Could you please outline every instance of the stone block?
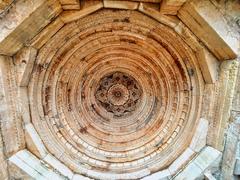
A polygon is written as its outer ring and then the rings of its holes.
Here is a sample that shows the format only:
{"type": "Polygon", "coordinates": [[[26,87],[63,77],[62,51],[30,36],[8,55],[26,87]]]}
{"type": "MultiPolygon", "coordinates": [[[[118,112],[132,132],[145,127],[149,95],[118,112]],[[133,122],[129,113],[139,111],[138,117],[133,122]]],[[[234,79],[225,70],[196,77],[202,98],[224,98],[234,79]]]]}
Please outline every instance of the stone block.
{"type": "Polygon", "coordinates": [[[35,47],[33,48],[39,49],[53,36],[56,32],[64,26],[64,23],[60,20],[62,19],[58,18],[52,22],[48,25],[38,34],[29,42],[29,45],[35,47]]]}
{"type": "Polygon", "coordinates": [[[31,47],[23,47],[14,57],[16,67],[17,65],[18,81],[18,85],[21,86],[28,86],[28,85],[33,68],[35,61],[36,56],[37,54],[37,50],[31,47]]]}
{"type": "Polygon", "coordinates": [[[55,157],[50,154],[48,154],[43,160],[45,161],[60,172],[62,175],[68,177],[70,179],[72,179],[74,174],[73,173],[72,171],[61,162],[55,158],[55,157]]]}
{"type": "Polygon", "coordinates": [[[82,9],[81,10],[65,11],[60,15],[60,17],[64,23],[68,23],[76,20],[86,16],[89,14],[90,14],[102,8],[103,8],[103,2],[97,2],[99,3],[95,3],[95,4],[82,9]]]}
{"type": "Polygon", "coordinates": [[[91,179],[78,174],[74,174],[72,180],[89,180],[91,179]]]}
{"type": "Polygon", "coordinates": [[[13,163],[28,174],[33,178],[36,179],[53,179],[51,178],[58,179],[63,179],[63,177],[56,173],[51,169],[50,169],[45,165],[36,157],[28,151],[26,150],[22,150],[20,151],[11,157],[10,156],[9,161],[13,163]]]}
{"type": "Polygon", "coordinates": [[[9,12],[4,19],[0,21],[0,32],[1,30],[0,39],[0,54],[8,55],[11,56],[17,52],[23,45],[29,41],[37,34],[48,24],[57,16],[59,15],[62,10],[60,3],[56,0],[45,1],[43,0],[35,0],[30,3],[28,1],[20,0],[16,2],[13,8],[11,8],[9,12]]]}
{"type": "Polygon", "coordinates": [[[239,176],[240,174],[240,159],[236,159],[235,163],[234,170],[233,174],[237,176],[239,176]]]}
{"type": "Polygon", "coordinates": [[[143,178],[142,180],[159,180],[162,179],[160,180],[166,179],[170,179],[171,178],[171,174],[169,170],[167,169],[160,171],[152,174],[143,178]]]}
{"type": "Polygon", "coordinates": [[[201,47],[197,38],[181,21],[179,21],[174,28],[174,29],[182,38],[185,42],[186,43],[187,43],[190,48],[192,48],[193,51],[197,52],[201,47]]]}
{"type": "Polygon", "coordinates": [[[173,179],[175,180],[194,180],[199,177],[202,173],[202,171],[195,163],[191,162],[191,163],[187,165],[188,166],[173,179]]]}
{"type": "Polygon", "coordinates": [[[176,15],[178,11],[181,7],[186,1],[187,0],[164,0],[161,2],[160,11],[163,14],[176,15]]]}
{"type": "Polygon", "coordinates": [[[204,148],[196,158],[193,162],[199,167],[200,167],[202,171],[204,171],[212,166],[214,166],[218,163],[221,161],[219,161],[222,155],[223,154],[219,151],[209,146],[208,146],[204,148]]]}
{"type": "Polygon", "coordinates": [[[201,1],[196,0],[185,3],[183,6],[178,12],[178,16],[188,27],[210,50],[219,60],[227,60],[236,58],[239,46],[239,41],[237,33],[235,34],[226,23],[222,14],[210,1],[206,0],[201,1]]]}
{"type": "Polygon", "coordinates": [[[114,1],[104,0],[104,8],[108,8],[121,9],[127,9],[134,10],[138,9],[138,7],[139,3],[135,2],[123,1],[114,1]]]}
{"type": "Polygon", "coordinates": [[[149,7],[147,4],[141,3],[140,2],[138,9],[141,12],[153,18],[161,23],[173,28],[174,27],[176,26],[179,21],[173,18],[171,18],[162,14],[158,11],[153,8],[149,7]]]}
{"type": "Polygon", "coordinates": [[[208,121],[205,119],[201,118],[198,125],[192,140],[190,146],[190,147],[193,151],[198,152],[204,147],[205,147],[206,143],[206,141],[208,130],[208,121]]]}
{"type": "Polygon", "coordinates": [[[204,79],[206,83],[210,84],[215,83],[218,79],[218,75],[220,63],[219,62],[216,58],[216,57],[211,54],[205,47],[201,47],[203,48],[199,48],[197,52],[196,52],[202,73],[204,79]]]}
{"type": "Polygon", "coordinates": [[[35,129],[31,123],[27,124],[25,127],[26,131],[30,137],[31,137],[32,141],[33,142],[41,157],[43,158],[47,155],[47,151],[43,143],[35,129]]]}
{"type": "Polygon", "coordinates": [[[168,169],[172,176],[173,175],[176,173],[188,163],[195,154],[194,151],[189,148],[187,148],[174,162],[170,165],[168,169]]]}

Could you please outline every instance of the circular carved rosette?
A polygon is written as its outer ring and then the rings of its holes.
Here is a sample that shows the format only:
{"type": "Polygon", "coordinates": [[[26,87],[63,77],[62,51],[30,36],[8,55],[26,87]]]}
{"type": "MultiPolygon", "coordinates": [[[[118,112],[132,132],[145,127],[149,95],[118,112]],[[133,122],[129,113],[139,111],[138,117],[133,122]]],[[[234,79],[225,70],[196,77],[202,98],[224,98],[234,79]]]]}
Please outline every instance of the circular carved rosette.
{"type": "Polygon", "coordinates": [[[111,113],[116,117],[121,117],[128,114],[134,111],[141,100],[142,91],[141,88],[134,78],[127,74],[119,72],[115,72],[100,80],[98,87],[96,91],[95,96],[97,100],[99,105],[103,107],[106,111],[111,113]]]}
{"type": "Polygon", "coordinates": [[[76,21],[68,24],[61,29],[40,49],[29,88],[33,123],[45,145],[51,153],[75,172],[91,177],[95,177],[90,172],[98,172],[104,176],[110,171],[121,179],[126,174],[136,173],[147,169],[153,172],[166,167],[183,152],[192,138],[189,134],[193,129],[199,114],[201,101],[201,80],[198,65],[194,54],[181,38],[171,29],[148,17],[139,12],[131,11],[124,11],[102,10],[76,21]]]}

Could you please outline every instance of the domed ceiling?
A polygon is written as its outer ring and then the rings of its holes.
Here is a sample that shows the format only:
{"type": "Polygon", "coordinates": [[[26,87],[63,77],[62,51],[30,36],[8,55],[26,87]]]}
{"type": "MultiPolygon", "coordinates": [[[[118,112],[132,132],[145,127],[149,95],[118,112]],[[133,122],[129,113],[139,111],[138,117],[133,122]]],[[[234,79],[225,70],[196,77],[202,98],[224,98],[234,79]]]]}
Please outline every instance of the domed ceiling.
{"type": "Polygon", "coordinates": [[[191,132],[199,118],[201,98],[201,78],[194,54],[184,41],[171,29],[139,12],[127,11],[102,10],[93,14],[68,24],[58,31],[50,41],[40,49],[29,87],[30,91],[31,107],[33,124],[47,148],[56,156],[61,158],[67,165],[75,167],[80,173],[86,171],[88,166],[93,170],[101,172],[110,171],[116,173],[120,176],[123,172],[128,173],[150,169],[157,169],[164,168],[176,158],[189,143],[192,136],[191,132]]]}
{"type": "MultiPolygon", "coordinates": [[[[180,3],[176,6],[163,2],[159,12],[159,2],[147,3],[115,1],[93,2],[84,1],[80,10],[68,10],[69,7],[80,7],[79,2],[72,6],[62,3],[66,9],[62,12],[58,18],[34,38],[24,43],[34,49],[33,63],[23,58],[21,49],[15,56],[15,65],[22,69],[32,66],[26,75],[17,69],[22,78],[28,77],[27,83],[27,97],[29,104],[29,121],[24,119],[27,136],[26,142],[29,156],[37,159],[33,162],[43,161],[53,167],[66,178],[79,179],[89,178],[100,179],[158,179],[175,177],[180,180],[184,175],[178,177],[178,173],[183,170],[190,161],[194,161],[193,157],[204,158],[198,154],[210,152],[212,157],[206,159],[206,166],[199,165],[202,173],[215,161],[221,156],[221,152],[206,144],[209,121],[205,119],[207,113],[213,106],[209,105],[206,95],[206,84],[214,84],[218,78],[219,58],[224,59],[235,56],[231,48],[224,49],[228,54],[221,54],[219,48],[211,46],[211,41],[193,30],[194,34],[186,27],[190,25],[185,21],[187,4],[182,11],[177,12],[185,2],[180,3]],[[49,155],[54,158],[54,162],[46,159],[49,155]]],[[[213,134],[208,135],[214,138],[218,130],[214,130],[213,134]]],[[[14,158],[9,160],[19,166],[14,158]]],[[[213,37],[220,38],[214,33],[213,37]]],[[[20,155],[15,156],[21,159],[20,155]]]]}

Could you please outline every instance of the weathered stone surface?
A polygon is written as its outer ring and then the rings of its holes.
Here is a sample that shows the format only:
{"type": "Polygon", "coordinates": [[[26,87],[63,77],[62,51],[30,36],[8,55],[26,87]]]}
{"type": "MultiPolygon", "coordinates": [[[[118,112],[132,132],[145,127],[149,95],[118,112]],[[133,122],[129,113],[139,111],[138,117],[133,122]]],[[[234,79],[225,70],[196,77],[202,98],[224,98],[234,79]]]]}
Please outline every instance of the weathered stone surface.
{"type": "Polygon", "coordinates": [[[2,135],[0,132],[0,177],[5,180],[5,179],[7,180],[9,178],[8,169],[7,159],[4,153],[5,143],[3,143],[2,135]]]}
{"type": "Polygon", "coordinates": [[[195,154],[193,150],[189,148],[188,148],[172,163],[168,168],[168,169],[171,174],[172,175],[176,174],[179,170],[185,166],[192,158],[195,154]]]}
{"type": "Polygon", "coordinates": [[[199,61],[203,76],[206,83],[215,83],[218,79],[219,68],[220,64],[217,60],[206,48],[202,47],[203,48],[198,49],[196,53],[199,61]]]}
{"type": "Polygon", "coordinates": [[[30,176],[35,179],[53,179],[51,178],[58,179],[63,179],[63,177],[53,171],[54,170],[50,168],[41,162],[41,161],[28,151],[26,150],[22,150],[20,151],[11,157],[10,156],[9,161],[17,166],[24,171],[30,176]]]}
{"type": "Polygon", "coordinates": [[[141,12],[155,19],[161,23],[162,23],[168,26],[173,28],[174,27],[176,26],[176,22],[177,23],[180,21],[173,19],[175,18],[171,18],[162,14],[158,11],[150,7],[146,4],[142,3],[140,3],[138,9],[141,12]]]}
{"type": "Polygon", "coordinates": [[[134,10],[138,9],[139,3],[135,2],[123,1],[114,1],[104,0],[103,3],[105,8],[109,8],[120,9],[129,9],[134,10]]]}
{"type": "Polygon", "coordinates": [[[37,54],[37,50],[31,47],[23,47],[14,57],[14,62],[17,67],[15,68],[17,69],[18,83],[19,86],[24,87],[28,86],[28,85],[35,61],[36,56],[37,54]]]}
{"type": "Polygon", "coordinates": [[[227,25],[223,16],[211,2],[207,0],[199,1],[195,0],[185,4],[178,12],[178,16],[192,31],[210,50],[219,60],[227,60],[236,58],[238,53],[239,45],[239,38],[236,34],[232,34],[229,26],[227,25]]]}
{"type": "Polygon", "coordinates": [[[73,178],[71,179],[74,180],[89,180],[91,179],[78,174],[74,174],[73,178]]]}
{"type": "Polygon", "coordinates": [[[212,174],[210,171],[208,171],[204,173],[204,178],[207,180],[216,180],[216,179],[212,174]]]}
{"type": "Polygon", "coordinates": [[[199,41],[196,37],[186,26],[186,25],[182,24],[184,23],[178,20],[176,20],[176,26],[175,24],[174,29],[182,38],[189,46],[189,47],[193,49],[194,52],[198,52],[200,48],[201,49],[202,48],[200,44],[199,45],[199,41]]]}
{"type": "Polygon", "coordinates": [[[233,174],[237,176],[239,176],[240,174],[240,159],[236,159],[235,163],[234,168],[233,174]]]}
{"type": "Polygon", "coordinates": [[[180,173],[175,177],[174,176],[174,180],[183,180],[190,179],[192,180],[197,179],[200,175],[201,177],[202,171],[195,163],[191,163],[189,164],[188,164],[186,168],[180,173]]]}
{"type": "Polygon", "coordinates": [[[192,179],[196,179],[202,176],[205,170],[206,170],[213,167],[211,166],[215,166],[216,163],[220,163],[221,154],[222,153],[217,150],[211,147],[208,146],[204,148],[195,159],[188,164],[185,169],[174,178],[176,180],[192,179]]]}
{"type": "MultiPolygon", "coordinates": [[[[131,2],[133,1],[138,2],[154,3],[159,3],[163,0],[127,0],[131,2]]],[[[120,1],[118,0],[105,0],[108,1],[120,1]]]]}
{"type": "Polygon", "coordinates": [[[0,54],[8,55],[12,55],[16,53],[25,43],[33,38],[36,34],[40,32],[42,28],[52,21],[62,10],[60,5],[57,0],[43,1],[45,0],[35,0],[32,2],[22,0],[18,0],[14,6],[6,16],[0,22],[0,32],[1,30],[0,39],[0,54]]]}
{"type": "Polygon", "coordinates": [[[240,76],[240,65],[238,68],[237,79],[235,88],[234,93],[233,103],[232,107],[232,111],[235,111],[236,113],[240,112],[240,80],[239,82],[240,76]]]}
{"type": "Polygon", "coordinates": [[[76,20],[86,16],[102,8],[103,8],[103,2],[98,2],[91,6],[83,8],[84,9],[73,11],[66,11],[61,14],[60,17],[64,23],[68,23],[76,20]]]}
{"type": "Polygon", "coordinates": [[[191,149],[196,152],[200,152],[200,150],[206,146],[206,142],[208,130],[209,130],[208,127],[208,121],[205,119],[201,118],[198,125],[192,140],[190,145],[190,149],[191,149]]]}
{"type": "Polygon", "coordinates": [[[17,105],[19,102],[19,100],[16,100],[17,94],[17,88],[16,75],[14,70],[14,66],[11,58],[3,56],[0,56],[0,112],[0,123],[2,138],[4,144],[5,154],[8,157],[25,147],[23,128],[22,125],[22,119],[19,111],[19,107],[17,105]]]}
{"type": "Polygon", "coordinates": [[[70,179],[73,179],[74,174],[73,173],[70,169],[63,164],[53,156],[49,154],[45,156],[43,160],[49,164],[54,168],[58,170],[62,175],[70,179]]]}
{"type": "Polygon", "coordinates": [[[17,179],[30,180],[34,180],[34,178],[33,178],[24,171],[17,166],[13,163],[9,161],[8,160],[9,174],[9,179],[17,179]]]}
{"type": "Polygon", "coordinates": [[[239,168],[237,166],[235,169],[235,165],[238,165],[239,162],[236,161],[238,145],[240,130],[240,124],[235,122],[232,122],[229,126],[228,130],[226,132],[225,146],[223,155],[222,172],[222,179],[233,178],[234,170],[236,170],[236,174],[239,168]]]}
{"type": "Polygon", "coordinates": [[[222,154],[221,152],[209,146],[205,147],[193,161],[202,171],[206,171],[205,170],[210,168],[214,166],[218,163],[220,163],[220,161],[222,154]]]}
{"type": "Polygon", "coordinates": [[[60,18],[58,18],[56,19],[48,25],[38,34],[27,44],[30,46],[32,46],[37,49],[41,48],[58,30],[64,26],[64,24],[60,18]]]}
{"type": "Polygon", "coordinates": [[[158,180],[162,179],[160,180],[166,180],[171,178],[171,174],[169,170],[162,170],[164,171],[159,171],[159,172],[151,174],[151,175],[144,178],[142,179],[145,180],[153,180],[156,179],[154,180],[160,179],[158,180]]]}
{"type": "Polygon", "coordinates": [[[12,4],[14,0],[2,0],[0,3],[0,16],[4,16],[6,12],[7,11],[11,8],[11,4],[12,4]]]}
{"type": "Polygon", "coordinates": [[[81,5],[80,7],[80,0],[59,0],[62,6],[63,10],[67,10],[80,9],[81,5]]]}
{"type": "Polygon", "coordinates": [[[177,15],[178,10],[180,9],[182,5],[187,1],[185,0],[162,0],[160,8],[160,11],[162,14],[177,15]]]}
{"type": "Polygon", "coordinates": [[[33,148],[35,149],[36,155],[37,153],[40,158],[43,158],[47,156],[47,151],[43,143],[35,129],[32,124],[31,125],[30,123],[25,126],[26,132],[29,137],[30,138],[31,138],[32,145],[34,146],[33,148]]]}
{"type": "Polygon", "coordinates": [[[214,108],[213,113],[214,115],[212,120],[209,125],[209,127],[213,129],[212,130],[211,134],[208,139],[208,144],[221,151],[223,150],[224,146],[224,133],[227,127],[228,123],[230,119],[230,111],[231,111],[234,94],[234,92],[236,81],[238,65],[239,63],[236,61],[232,61],[228,62],[226,61],[221,64],[220,69],[219,81],[218,81],[216,93],[217,93],[216,98],[216,104],[214,108]]]}
{"type": "Polygon", "coordinates": [[[222,172],[226,180],[230,177],[236,178],[238,173],[238,163],[236,159],[240,159],[239,140],[235,128],[228,129],[237,137],[224,136],[230,122],[240,122],[237,115],[240,110],[238,106],[238,82],[236,86],[238,61],[221,62],[216,60],[223,60],[236,55],[236,44],[231,45],[232,39],[225,34],[228,29],[237,37],[238,17],[233,4],[211,1],[157,0],[34,0],[29,4],[23,0],[15,0],[12,5],[6,6],[9,10],[0,15],[0,27],[2,27],[0,37],[0,50],[13,57],[1,56],[0,61],[0,174],[2,178],[45,179],[99,179],[103,180],[122,179],[130,180],[139,179],[157,180],[162,179],[219,179],[222,172]],[[222,159],[220,150],[225,154],[222,159]],[[236,150],[236,157],[232,156],[236,150]]]}

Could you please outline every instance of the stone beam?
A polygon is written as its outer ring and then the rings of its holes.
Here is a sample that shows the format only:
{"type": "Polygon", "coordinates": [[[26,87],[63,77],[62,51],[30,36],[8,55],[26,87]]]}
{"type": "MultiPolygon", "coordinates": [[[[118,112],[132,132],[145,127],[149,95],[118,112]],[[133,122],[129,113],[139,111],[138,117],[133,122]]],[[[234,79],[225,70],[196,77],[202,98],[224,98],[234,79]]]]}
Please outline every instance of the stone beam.
{"type": "MultiPolygon", "coordinates": [[[[154,3],[159,3],[163,0],[127,0],[130,1],[141,2],[154,3]]],[[[120,1],[118,0],[105,0],[108,1],[120,1]]]]}
{"type": "Polygon", "coordinates": [[[4,18],[0,20],[0,54],[11,56],[17,52],[26,42],[30,40],[44,28],[48,24],[55,18],[57,17],[62,10],[61,5],[57,0],[48,0],[50,1],[42,0],[34,0],[30,2],[29,0],[19,0],[9,11],[4,18]]]}
{"type": "Polygon", "coordinates": [[[98,2],[93,5],[87,7],[80,10],[64,11],[60,16],[61,20],[65,23],[68,23],[76,20],[86,16],[89,14],[90,14],[102,8],[103,8],[103,2],[98,2]]]}
{"type": "Polygon", "coordinates": [[[209,146],[207,146],[200,152],[196,158],[187,165],[185,169],[174,178],[174,180],[191,179],[196,179],[202,176],[204,172],[204,171],[220,163],[220,159],[222,154],[217,150],[209,146]]]}
{"type": "Polygon", "coordinates": [[[237,37],[237,33],[233,33],[232,31],[225,21],[224,17],[218,9],[208,0],[198,1],[200,0],[194,0],[184,4],[182,8],[178,12],[178,16],[198,38],[202,41],[215,56],[220,60],[227,60],[236,58],[239,47],[239,37],[237,37]]]}
{"type": "Polygon", "coordinates": [[[163,14],[173,15],[177,15],[178,10],[182,7],[181,6],[188,0],[164,0],[161,2],[160,11],[163,14]]]}
{"type": "Polygon", "coordinates": [[[22,119],[20,115],[19,109],[17,106],[18,102],[19,103],[17,99],[18,94],[17,88],[16,75],[14,70],[14,66],[12,62],[12,58],[4,56],[0,56],[0,126],[2,135],[2,139],[5,147],[5,155],[8,157],[25,147],[24,134],[22,124],[22,119]]]}
{"type": "Polygon", "coordinates": [[[32,178],[37,179],[64,179],[63,176],[60,175],[53,171],[52,169],[48,168],[48,166],[42,162],[36,157],[31,153],[25,149],[26,150],[22,150],[17,153],[10,158],[9,157],[9,161],[17,166],[31,176],[32,178]]]}
{"type": "Polygon", "coordinates": [[[64,25],[63,21],[60,18],[56,18],[54,21],[49,24],[38,34],[29,42],[29,46],[31,46],[37,49],[40,49],[54,34],[60,29],[64,26],[64,25]]]}
{"type": "Polygon", "coordinates": [[[179,22],[179,21],[173,18],[171,18],[167,16],[162,14],[158,11],[155,9],[150,7],[146,4],[144,3],[140,3],[138,9],[138,10],[144,14],[145,14],[153,18],[161,23],[162,23],[172,28],[174,28],[179,22]]]}
{"type": "Polygon", "coordinates": [[[218,87],[215,105],[213,112],[214,112],[212,116],[213,118],[212,122],[208,125],[211,129],[211,133],[210,131],[207,144],[212,146],[220,151],[223,151],[224,145],[224,134],[227,128],[229,120],[230,120],[230,112],[232,108],[232,104],[234,96],[234,91],[236,83],[237,75],[237,70],[239,65],[238,61],[223,61],[220,67],[219,79],[217,83],[216,84],[217,89],[218,87]]]}
{"type": "Polygon", "coordinates": [[[80,0],[59,0],[62,6],[63,10],[80,9],[80,0]]]}
{"type": "Polygon", "coordinates": [[[22,87],[23,86],[28,86],[28,85],[33,68],[33,67],[37,53],[37,50],[31,47],[23,47],[14,57],[16,67],[17,65],[18,81],[18,85],[22,87]]]}
{"type": "Polygon", "coordinates": [[[121,1],[115,1],[105,0],[103,1],[104,5],[104,8],[108,8],[121,9],[127,9],[134,10],[138,9],[138,7],[139,3],[137,2],[121,1]]]}
{"type": "Polygon", "coordinates": [[[200,47],[196,53],[196,55],[197,55],[203,77],[206,83],[211,84],[216,82],[218,78],[219,64],[220,66],[218,59],[217,61],[216,57],[211,54],[205,47],[200,47]]]}

